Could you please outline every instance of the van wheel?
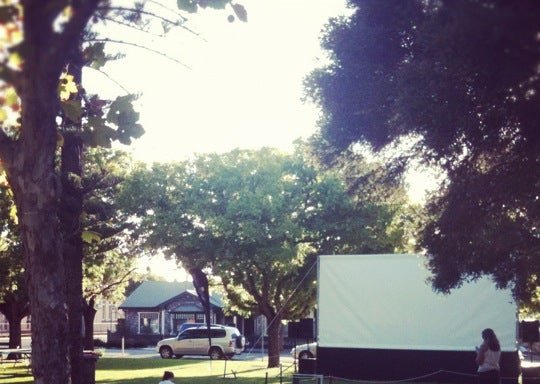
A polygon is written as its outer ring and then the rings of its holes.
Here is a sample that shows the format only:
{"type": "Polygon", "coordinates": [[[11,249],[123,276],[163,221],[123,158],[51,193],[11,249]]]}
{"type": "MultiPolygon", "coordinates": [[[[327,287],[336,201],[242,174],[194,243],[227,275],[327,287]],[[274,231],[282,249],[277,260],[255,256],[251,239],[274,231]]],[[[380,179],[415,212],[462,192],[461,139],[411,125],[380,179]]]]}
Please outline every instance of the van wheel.
{"type": "Polygon", "coordinates": [[[171,348],[167,346],[165,346],[160,348],[160,354],[161,358],[166,359],[172,358],[173,357],[173,353],[171,348]]]}
{"type": "Polygon", "coordinates": [[[220,348],[216,347],[212,347],[209,351],[209,355],[212,360],[216,360],[224,358],[223,357],[223,353],[220,348]]]}

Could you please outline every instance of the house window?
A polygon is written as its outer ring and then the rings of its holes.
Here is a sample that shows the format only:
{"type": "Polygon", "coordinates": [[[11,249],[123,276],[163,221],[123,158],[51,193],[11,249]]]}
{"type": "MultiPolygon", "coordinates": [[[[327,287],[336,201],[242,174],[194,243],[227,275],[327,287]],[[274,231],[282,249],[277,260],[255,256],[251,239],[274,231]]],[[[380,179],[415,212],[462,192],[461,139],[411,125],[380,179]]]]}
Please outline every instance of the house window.
{"type": "Polygon", "coordinates": [[[205,323],[205,318],[204,314],[194,313],[175,313],[171,315],[171,325],[172,333],[177,333],[179,330],[181,325],[185,323],[205,323]]]}
{"type": "Polygon", "coordinates": [[[159,334],[159,312],[139,312],[139,334],[159,334]]]}
{"type": "Polygon", "coordinates": [[[118,317],[117,314],[117,307],[116,309],[115,305],[110,305],[109,308],[109,319],[111,322],[116,321],[118,317]]]}

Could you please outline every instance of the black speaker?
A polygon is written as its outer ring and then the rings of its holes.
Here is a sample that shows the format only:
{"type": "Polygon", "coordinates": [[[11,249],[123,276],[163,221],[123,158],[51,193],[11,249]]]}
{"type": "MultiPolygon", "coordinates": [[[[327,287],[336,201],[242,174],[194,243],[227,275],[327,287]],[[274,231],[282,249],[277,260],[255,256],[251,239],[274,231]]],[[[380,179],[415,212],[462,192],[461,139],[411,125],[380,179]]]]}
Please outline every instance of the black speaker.
{"type": "Polygon", "coordinates": [[[540,334],[539,330],[540,322],[537,320],[533,321],[521,321],[519,325],[519,338],[524,342],[528,342],[528,343],[540,341],[540,334]]]}
{"type": "Polygon", "coordinates": [[[299,339],[310,339],[310,340],[314,339],[314,323],[313,319],[301,319],[299,323],[298,336],[299,339]]]}
{"type": "Polygon", "coordinates": [[[298,335],[299,331],[299,323],[297,322],[289,322],[288,325],[288,337],[291,338],[296,339],[300,337],[298,335]]]}

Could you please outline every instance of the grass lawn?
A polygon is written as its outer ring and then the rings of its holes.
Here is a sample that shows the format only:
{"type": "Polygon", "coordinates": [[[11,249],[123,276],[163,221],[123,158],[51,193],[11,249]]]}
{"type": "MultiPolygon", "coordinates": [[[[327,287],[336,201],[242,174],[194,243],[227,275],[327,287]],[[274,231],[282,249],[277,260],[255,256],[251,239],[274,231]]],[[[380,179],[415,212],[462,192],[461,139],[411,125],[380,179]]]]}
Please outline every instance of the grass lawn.
{"type": "MultiPolygon", "coordinates": [[[[96,379],[96,384],[157,384],[161,379],[164,369],[174,372],[176,383],[204,384],[235,383],[239,384],[256,383],[264,383],[268,373],[268,383],[279,383],[280,368],[266,369],[266,361],[256,360],[243,361],[237,360],[230,360],[226,362],[222,360],[194,359],[176,359],[166,360],[162,359],[116,358],[102,358],[97,362],[96,379]],[[234,378],[232,371],[236,371],[236,381],[234,378]],[[225,363],[227,375],[224,379],[225,363]]],[[[24,383],[32,383],[32,377],[27,371],[26,367],[21,365],[14,367],[8,365],[0,368],[0,380],[1,384],[24,383]]],[[[293,367],[283,367],[283,383],[292,383],[293,367]]]]}
{"type": "MultiPolygon", "coordinates": [[[[167,359],[135,358],[102,358],[98,361],[96,375],[96,384],[157,384],[161,379],[164,370],[168,370],[174,372],[176,384],[188,383],[193,384],[240,384],[257,383],[262,384],[266,382],[266,375],[268,375],[268,383],[280,383],[280,368],[266,369],[266,361],[256,360],[230,360],[226,362],[222,360],[214,361],[206,359],[167,359]],[[234,379],[232,371],[236,372],[236,379],[234,379]],[[224,379],[223,375],[225,369],[227,374],[224,379]]],[[[21,365],[14,367],[10,365],[0,367],[0,383],[5,384],[23,383],[28,384],[32,383],[32,377],[28,372],[26,366],[21,365]]],[[[293,367],[283,365],[283,383],[292,384],[293,367]]],[[[326,379],[324,384],[353,384],[358,383],[365,384],[369,381],[339,380],[331,380],[326,379]]],[[[305,382],[300,379],[300,384],[315,384],[310,380],[305,382]]]]}

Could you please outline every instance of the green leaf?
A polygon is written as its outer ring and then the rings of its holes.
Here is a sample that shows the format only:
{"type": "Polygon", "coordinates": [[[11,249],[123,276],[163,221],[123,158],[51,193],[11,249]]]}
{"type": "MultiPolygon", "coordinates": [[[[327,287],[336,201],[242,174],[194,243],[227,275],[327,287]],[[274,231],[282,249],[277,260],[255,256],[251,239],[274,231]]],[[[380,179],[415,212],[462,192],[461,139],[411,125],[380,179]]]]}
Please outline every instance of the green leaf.
{"type": "Polygon", "coordinates": [[[209,7],[215,9],[224,9],[229,2],[230,4],[230,0],[199,0],[199,3],[198,1],[200,7],[203,8],[209,7]]]}
{"type": "Polygon", "coordinates": [[[93,147],[99,146],[109,148],[111,147],[111,141],[116,138],[116,131],[108,126],[103,118],[94,116],[95,117],[89,117],[87,122],[84,127],[85,129],[82,135],[85,142],[89,145],[93,147]]]}
{"type": "Polygon", "coordinates": [[[62,102],[62,108],[66,117],[74,123],[78,123],[80,120],[82,114],[82,110],[81,101],[79,100],[70,100],[62,102]]]}
{"type": "Polygon", "coordinates": [[[88,231],[90,230],[86,231],[83,231],[81,235],[82,239],[85,243],[90,244],[101,241],[101,236],[99,233],[92,231],[88,231]]]}
{"type": "Polygon", "coordinates": [[[20,102],[19,97],[13,87],[9,87],[6,91],[4,96],[6,100],[5,99],[5,104],[9,106],[10,106],[21,103],[20,102]]]}
{"type": "Polygon", "coordinates": [[[72,94],[76,94],[78,91],[77,85],[74,80],[74,76],[68,73],[62,73],[60,80],[58,84],[58,90],[60,98],[63,101],[68,100],[72,94]]]}
{"type": "Polygon", "coordinates": [[[136,122],[138,119],[138,113],[135,112],[132,103],[136,96],[133,95],[118,96],[111,104],[107,116],[107,121],[119,126],[120,125],[126,124],[129,122],[136,122]]]}
{"type": "Polygon", "coordinates": [[[94,69],[100,69],[105,65],[107,61],[107,57],[104,50],[105,44],[101,42],[90,45],[84,49],[83,54],[86,60],[90,63],[90,67],[94,69]]]}
{"type": "Polygon", "coordinates": [[[247,12],[244,6],[240,4],[231,4],[232,7],[235,13],[239,20],[244,21],[242,22],[247,22],[247,12]]]}
{"type": "Polygon", "coordinates": [[[198,8],[197,1],[193,0],[177,0],[177,5],[180,10],[186,11],[190,13],[196,13],[198,8]]]}

